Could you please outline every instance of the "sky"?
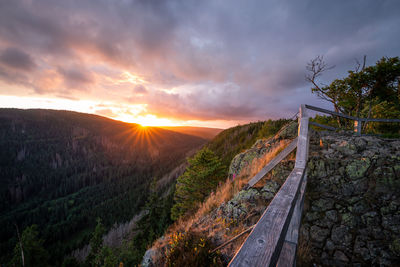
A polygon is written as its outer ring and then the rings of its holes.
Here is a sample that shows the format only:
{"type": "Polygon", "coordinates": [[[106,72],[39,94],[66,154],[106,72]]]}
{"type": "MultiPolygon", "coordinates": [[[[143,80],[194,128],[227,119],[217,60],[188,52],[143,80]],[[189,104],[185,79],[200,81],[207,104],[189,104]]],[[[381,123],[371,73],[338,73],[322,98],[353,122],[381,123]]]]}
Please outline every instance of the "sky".
{"type": "Polygon", "coordinates": [[[305,79],[307,62],[319,55],[323,55],[326,62],[336,67],[322,75],[320,82],[328,84],[336,78],[345,77],[348,70],[354,69],[356,61],[367,55],[367,65],[372,65],[382,57],[400,56],[400,0],[301,0],[223,0],[142,0],[138,1],[130,0],[0,0],[0,107],[64,109],[96,114],[120,120],[148,125],[187,125],[224,128],[253,121],[292,117],[297,111],[300,104],[311,104],[330,108],[329,104],[311,94],[311,86],[305,79]]]}

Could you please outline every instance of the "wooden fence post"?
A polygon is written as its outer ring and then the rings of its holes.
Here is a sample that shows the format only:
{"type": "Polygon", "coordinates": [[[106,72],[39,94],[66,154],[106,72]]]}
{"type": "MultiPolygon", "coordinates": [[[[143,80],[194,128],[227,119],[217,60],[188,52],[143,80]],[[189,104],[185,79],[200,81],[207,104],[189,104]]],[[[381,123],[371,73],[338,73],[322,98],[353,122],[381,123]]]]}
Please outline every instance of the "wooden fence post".
{"type": "Polygon", "coordinates": [[[358,136],[361,136],[362,126],[362,122],[359,118],[358,120],[355,120],[354,123],[354,130],[358,136]]]}

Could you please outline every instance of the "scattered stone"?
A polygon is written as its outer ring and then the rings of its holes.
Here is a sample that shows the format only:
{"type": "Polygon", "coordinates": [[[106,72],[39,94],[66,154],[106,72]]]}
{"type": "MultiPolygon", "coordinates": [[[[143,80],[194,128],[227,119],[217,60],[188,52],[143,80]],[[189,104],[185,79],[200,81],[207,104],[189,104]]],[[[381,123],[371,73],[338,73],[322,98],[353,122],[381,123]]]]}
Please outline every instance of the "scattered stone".
{"type": "Polygon", "coordinates": [[[153,249],[150,249],[146,251],[141,264],[142,267],[151,267],[155,266],[153,262],[153,258],[156,253],[153,249]]]}
{"type": "Polygon", "coordinates": [[[332,241],[336,244],[339,245],[343,245],[345,246],[350,244],[352,239],[352,235],[349,233],[349,229],[347,226],[341,225],[333,228],[331,236],[332,241]]]}
{"type": "Polygon", "coordinates": [[[334,200],[332,199],[326,199],[322,198],[317,200],[312,203],[312,210],[317,211],[323,211],[328,210],[333,208],[334,204],[334,200]]]}
{"type": "Polygon", "coordinates": [[[395,233],[400,234],[400,214],[396,214],[394,215],[386,215],[382,217],[382,225],[384,228],[389,230],[395,233]]]}
{"type": "Polygon", "coordinates": [[[361,216],[362,222],[368,226],[375,226],[380,224],[380,220],[377,212],[373,211],[369,212],[368,212],[361,216]]]}
{"type": "Polygon", "coordinates": [[[327,211],[325,215],[327,219],[333,222],[337,222],[338,218],[338,216],[336,210],[330,210],[328,211],[327,211]]]}
{"type": "Polygon", "coordinates": [[[270,180],[268,180],[264,186],[261,191],[270,192],[275,194],[279,189],[280,187],[280,183],[279,185],[276,181],[270,180]]]}
{"type": "Polygon", "coordinates": [[[324,229],[314,225],[314,226],[311,227],[310,232],[311,239],[316,241],[319,242],[323,242],[329,235],[329,231],[328,229],[324,229]]]}
{"type": "Polygon", "coordinates": [[[346,168],[346,172],[349,178],[353,180],[359,179],[364,177],[364,175],[370,166],[371,163],[369,158],[363,158],[360,160],[354,160],[350,163],[348,164],[346,168]]]}
{"type": "Polygon", "coordinates": [[[334,254],[334,259],[338,261],[347,263],[349,260],[348,258],[342,251],[336,250],[334,254]]]}

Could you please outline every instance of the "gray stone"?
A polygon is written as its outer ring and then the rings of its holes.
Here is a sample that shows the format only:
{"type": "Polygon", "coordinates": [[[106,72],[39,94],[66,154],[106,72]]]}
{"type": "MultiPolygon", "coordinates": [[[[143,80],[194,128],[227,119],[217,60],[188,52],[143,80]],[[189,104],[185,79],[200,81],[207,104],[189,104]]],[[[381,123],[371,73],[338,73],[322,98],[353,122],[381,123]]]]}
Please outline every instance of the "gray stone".
{"type": "Polygon", "coordinates": [[[274,198],[275,194],[274,194],[270,192],[262,192],[261,194],[262,198],[264,198],[266,200],[270,200],[274,198]]]}
{"type": "Polygon", "coordinates": [[[333,242],[329,239],[326,241],[325,248],[325,249],[329,251],[333,251],[335,248],[335,246],[333,242]]]}
{"type": "Polygon", "coordinates": [[[364,175],[370,166],[371,163],[369,158],[363,158],[360,160],[354,160],[349,163],[346,167],[346,172],[349,178],[353,180],[359,179],[364,177],[364,175]]]}
{"type": "Polygon", "coordinates": [[[358,151],[362,151],[366,149],[367,145],[367,142],[362,138],[355,138],[354,141],[354,143],[358,151]]]}
{"type": "Polygon", "coordinates": [[[337,150],[348,156],[352,155],[356,153],[357,153],[357,148],[353,142],[348,140],[344,140],[337,144],[336,149],[337,150]]]}
{"type": "Polygon", "coordinates": [[[322,242],[327,238],[329,234],[329,230],[328,229],[324,229],[314,225],[310,228],[310,233],[311,239],[318,242],[322,242]]]}
{"type": "Polygon", "coordinates": [[[340,194],[342,194],[344,196],[352,196],[355,190],[354,185],[349,183],[346,183],[342,185],[340,194]]]}
{"type": "Polygon", "coordinates": [[[333,257],[335,258],[333,259],[341,262],[345,262],[345,263],[349,262],[349,260],[347,256],[341,251],[340,250],[336,250],[333,257]]]}
{"type": "Polygon", "coordinates": [[[153,249],[150,249],[146,251],[142,261],[141,266],[146,267],[151,267],[155,266],[153,262],[153,257],[154,257],[156,253],[153,249]]]}
{"type": "Polygon", "coordinates": [[[309,222],[311,222],[316,220],[320,218],[319,214],[317,213],[319,212],[307,212],[305,215],[305,220],[309,222]]]}
{"type": "Polygon", "coordinates": [[[341,223],[344,225],[351,227],[356,227],[357,225],[357,218],[351,213],[343,213],[341,216],[341,223]]]}
{"type": "Polygon", "coordinates": [[[371,258],[369,251],[370,250],[365,247],[366,245],[366,244],[364,240],[365,237],[363,236],[357,236],[355,240],[354,247],[354,253],[360,255],[363,260],[366,261],[370,260],[371,258]]]}
{"type": "Polygon", "coordinates": [[[367,243],[367,247],[371,256],[371,258],[376,258],[380,255],[380,251],[383,249],[382,244],[382,242],[378,241],[368,241],[367,243]]]}
{"type": "Polygon", "coordinates": [[[277,182],[269,180],[268,180],[265,185],[262,189],[261,191],[264,192],[269,192],[274,194],[279,190],[280,186],[277,182]]]}
{"type": "Polygon", "coordinates": [[[368,226],[375,226],[380,224],[380,220],[377,212],[373,211],[369,212],[368,212],[361,216],[362,222],[368,226]]]}
{"type": "Polygon", "coordinates": [[[342,226],[337,226],[332,229],[332,231],[331,238],[334,243],[338,245],[343,245],[345,246],[350,244],[352,239],[352,235],[349,233],[349,229],[347,226],[341,225],[342,226]]]}
{"type": "Polygon", "coordinates": [[[366,212],[369,208],[367,204],[364,200],[360,200],[362,201],[358,202],[353,206],[351,211],[355,213],[361,214],[366,212]]]}
{"type": "Polygon", "coordinates": [[[338,216],[336,210],[330,210],[326,212],[325,215],[327,219],[333,222],[337,222],[338,218],[338,216]]]}
{"type": "Polygon", "coordinates": [[[394,232],[395,233],[400,234],[400,214],[395,214],[397,215],[386,215],[382,217],[382,227],[384,227],[384,228],[394,232]]]}
{"type": "Polygon", "coordinates": [[[317,200],[312,203],[312,210],[315,211],[324,211],[332,209],[334,205],[334,200],[327,198],[322,198],[317,200]]]}
{"type": "Polygon", "coordinates": [[[394,239],[392,243],[390,245],[390,249],[394,255],[398,256],[399,258],[400,256],[400,238],[396,239],[394,239]]]}

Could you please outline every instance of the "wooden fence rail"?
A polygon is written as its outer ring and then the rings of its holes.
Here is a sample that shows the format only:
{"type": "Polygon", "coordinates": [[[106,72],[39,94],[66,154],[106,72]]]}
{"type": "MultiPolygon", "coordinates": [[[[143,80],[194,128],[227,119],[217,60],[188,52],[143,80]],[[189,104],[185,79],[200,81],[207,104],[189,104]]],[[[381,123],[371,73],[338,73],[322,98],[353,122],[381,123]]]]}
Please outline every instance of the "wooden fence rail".
{"type": "MultiPolygon", "coordinates": [[[[300,109],[299,128],[299,133],[297,139],[297,147],[295,167],[290,174],[257,223],[248,237],[230,263],[229,266],[276,266],[277,263],[284,265],[288,263],[294,263],[296,254],[298,234],[306,184],[305,170],[307,162],[309,137],[308,133],[309,119],[306,113],[306,109],[303,104],[300,109]]],[[[289,154],[294,148],[290,144],[285,150],[280,153],[281,159],[284,154],[289,154]]],[[[255,181],[260,178],[256,177],[255,181]]]]}
{"type": "Polygon", "coordinates": [[[309,124],[335,131],[336,128],[309,121],[311,120],[307,113],[307,109],[345,118],[356,121],[356,131],[360,136],[362,122],[400,122],[400,119],[379,119],[359,118],[316,107],[309,105],[301,105],[300,110],[298,137],[294,140],[249,181],[248,187],[253,186],[293,150],[297,147],[295,167],[294,168],[253,229],[234,257],[228,265],[232,267],[261,266],[296,266],[296,257],[297,245],[307,179],[306,169],[307,165],[309,145],[309,124]]]}
{"type": "MultiPolygon", "coordinates": [[[[376,118],[361,118],[348,115],[328,110],[310,105],[303,105],[308,109],[313,110],[315,111],[324,113],[345,118],[356,121],[354,126],[355,132],[359,135],[361,135],[362,123],[373,122],[377,122],[396,123],[400,123],[400,119],[396,119],[376,118]]],[[[311,123],[319,127],[326,128],[331,126],[327,126],[316,123],[311,123]]],[[[334,128],[333,131],[336,128],[332,127],[330,128],[334,128]]],[[[328,129],[331,130],[333,129],[328,129]]]]}
{"type": "Polygon", "coordinates": [[[291,153],[297,146],[297,138],[293,139],[289,145],[275,157],[270,161],[269,161],[267,165],[262,169],[248,182],[247,187],[251,187],[253,186],[270,171],[281,161],[291,153]]]}

